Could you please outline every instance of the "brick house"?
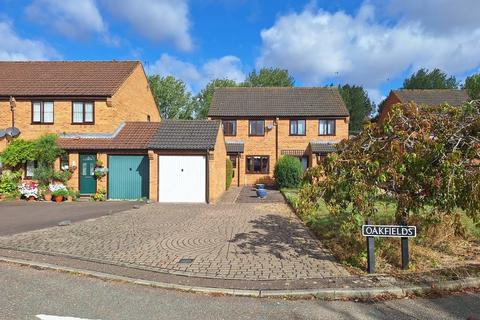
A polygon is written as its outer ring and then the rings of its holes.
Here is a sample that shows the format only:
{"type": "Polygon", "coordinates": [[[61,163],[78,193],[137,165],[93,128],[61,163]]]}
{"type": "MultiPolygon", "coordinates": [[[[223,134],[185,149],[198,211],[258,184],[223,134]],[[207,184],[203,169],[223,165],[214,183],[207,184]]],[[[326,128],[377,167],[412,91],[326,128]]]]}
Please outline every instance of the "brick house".
{"type": "Polygon", "coordinates": [[[227,152],[234,166],[234,172],[233,185],[251,185],[257,183],[273,184],[273,170],[278,159],[284,155],[291,155],[299,158],[305,167],[314,166],[326,154],[335,150],[335,144],[348,137],[349,113],[337,89],[333,88],[277,88],[217,88],[214,93],[212,102],[209,112],[209,118],[222,120],[227,152]]]}
{"type": "Polygon", "coordinates": [[[431,106],[437,106],[446,103],[455,106],[461,105],[464,102],[469,100],[466,90],[450,89],[402,89],[400,90],[392,90],[389,94],[385,101],[385,105],[381,113],[380,112],[378,123],[383,123],[391,109],[396,104],[414,102],[418,104],[423,104],[431,106]]]}
{"type": "Polygon", "coordinates": [[[153,201],[166,202],[215,202],[226,189],[226,149],[220,122],[204,120],[163,120],[159,122],[126,122],[111,134],[96,135],[92,134],[88,137],[63,134],[58,141],[61,147],[68,151],[70,163],[86,163],[81,167],[74,171],[69,186],[80,190],[85,195],[84,183],[95,190],[106,189],[108,199],[133,199],[148,198],[153,201]],[[82,180],[83,172],[94,170],[99,159],[109,170],[107,175],[99,179],[82,180]]]}

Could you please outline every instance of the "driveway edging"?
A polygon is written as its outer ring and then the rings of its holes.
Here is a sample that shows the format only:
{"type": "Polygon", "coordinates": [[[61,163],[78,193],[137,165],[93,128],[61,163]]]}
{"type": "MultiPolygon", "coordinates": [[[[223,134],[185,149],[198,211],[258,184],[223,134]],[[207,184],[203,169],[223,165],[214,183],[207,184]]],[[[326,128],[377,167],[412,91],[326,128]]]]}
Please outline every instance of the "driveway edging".
{"type": "Polygon", "coordinates": [[[319,299],[334,300],[363,299],[370,299],[387,295],[394,298],[401,298],[413,295],[424,295],[432,292],[445,291],[455,291],[472,288],[480,288],[480,277],[475,277],[458,280],[443,281],[430,285],[408,285],[403,287],[399,286],[364,288],[356,288],[352,289],[344,288],[299,289],[289,290],[236,289],[208,287],[188,285],[146,280],[77,268],[66,267],[48,263],[35,262],[21,259],[17,259],[0,256],[0,262],[26,266],[42,270],[50,270],[59,271],[67,273],[78,274],[107,281],[114,281],[165,289],[171,289],[188,292],[210,294],[219,294],[233,296],[241,296],[262,298],[263,297],[314,297],[319,299]]]}

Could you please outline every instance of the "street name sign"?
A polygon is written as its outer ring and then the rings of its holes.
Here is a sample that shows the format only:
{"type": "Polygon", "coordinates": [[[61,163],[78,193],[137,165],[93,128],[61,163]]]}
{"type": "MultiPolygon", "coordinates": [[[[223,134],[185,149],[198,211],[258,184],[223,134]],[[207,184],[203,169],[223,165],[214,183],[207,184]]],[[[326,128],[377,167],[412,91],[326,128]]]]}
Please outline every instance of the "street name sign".
{"type": "Polygon", "coordinates": [[[416,226],[392,225],[362,225],[362,235],[366,237],[400,237],[404,238],[411,237],[416,237],[416,226]]]}

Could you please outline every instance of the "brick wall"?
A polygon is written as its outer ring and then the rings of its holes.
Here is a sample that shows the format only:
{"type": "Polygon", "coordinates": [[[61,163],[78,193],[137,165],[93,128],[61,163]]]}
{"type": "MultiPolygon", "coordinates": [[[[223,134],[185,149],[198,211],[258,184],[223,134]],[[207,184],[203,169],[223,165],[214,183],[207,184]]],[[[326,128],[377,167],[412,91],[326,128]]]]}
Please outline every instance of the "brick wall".
{"type": "MultiPolygon", "coordinates": [[[[225,136],[225,140],[230,141],[236,141],[240,140],[244,141],[245,149],[237,164],[236,175],[232,183],[236,185],[240,178],[240,185],[251,185],[258,183],[274,184],[273,176],[273,172],[277,159],[277,153],[275,147],[275,141],[276,129],[273,118],[267,118],[265,121],[265,126],[274,125],[272,130],[265,129],[265,135],[260,137],[256,136],[249,136],[248,131],[248,119],[237,119],[237,132],[236,136],[225,136]],[[246,174],[246,156],[268,156],[270,160],[269,163],[269,174],[246,174]]],[[[319,120],[315,118],[306,119],[306,136],[289,136],[290,123],[289,119],[278,119],[278,157],[281,157],[282,150],[307,150],[310,141],[326,141],[338,142],[344,139],[348,139],[349,118],[336,119],[336,132],[335,136],[318,136],[319,120]]],[[[316,160],[311,155],[310,163],[316,165],[316,160]]]]}
{"type": "Polygon", "coordinates": [[[148,151],[149,167],[149,198],[151,201],[158,202],[158,168],[158,154],[151,150],[148,151]]]}
{"type": "Polygon", "coordinates": [[[384,108],[379,116],[378,124],[382,124],[390,111],[393,105],[397,104],[402,102],[400,100],[392,90],[386,100],[384,108]]]}
{"type": "Polygon", "coordinates": [[[226,189],[226,150],[224,137],[222,128],[220,127],[219,131],[218,131],[216,143],[214,147],[214,151],[210,153],[209,158],[209,202],[214,203],[223,193],[226,189]]]}

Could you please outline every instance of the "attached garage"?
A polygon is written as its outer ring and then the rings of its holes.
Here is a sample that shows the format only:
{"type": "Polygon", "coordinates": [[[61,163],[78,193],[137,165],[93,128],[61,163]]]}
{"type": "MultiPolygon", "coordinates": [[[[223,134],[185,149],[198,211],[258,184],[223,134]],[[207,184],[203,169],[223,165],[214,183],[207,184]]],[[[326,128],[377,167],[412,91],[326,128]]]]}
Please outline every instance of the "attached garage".
{"type": "Polygon", "coordinates": [[[206,202],[206,157],[197,155],[193,156],[183,155],[165,155],[159,157],[159,202],[206,202]]]}
{"type": "Polygon", "coordinates": [[[149,146],[149,156],[152,160],[150,170],[150,198],[159,202],[182,203],[194,203],[215,202],[226,189],[226,152],[224,139],[220,121],[202,120],[163,120],[159,125],[159,129],[153,137],[149,146]]]}
{"type": "Polygon", "coordinates": [[[121,200],[134,200],[144,198],[148,198],[149,194],[149,161],[147,156],[139,155],[108,155],[108,166],[109,170],[108,175],[108,199],[121,200]]]}

